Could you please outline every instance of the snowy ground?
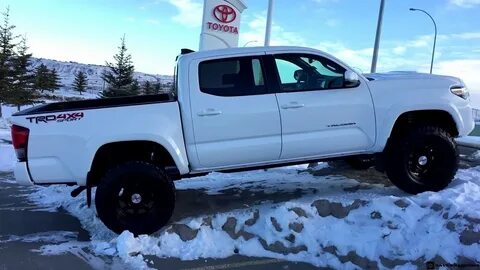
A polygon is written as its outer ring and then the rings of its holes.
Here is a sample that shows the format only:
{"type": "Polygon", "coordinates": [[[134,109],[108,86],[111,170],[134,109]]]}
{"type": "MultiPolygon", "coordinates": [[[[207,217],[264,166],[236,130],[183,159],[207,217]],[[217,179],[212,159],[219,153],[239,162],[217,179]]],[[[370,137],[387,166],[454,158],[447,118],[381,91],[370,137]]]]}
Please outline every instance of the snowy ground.
{"type": "MultiPolygon", "coordinates": [[[[230,196],[231,201],[240,200],[243,205],[234,202],[232,208],[221,206],[216,213],[178,214],[172,223],[156,235],[135,237],[129,231],[117,236],[108,231],[96,216],[94,208],[87,209],[83,198],[72,199],[69,195],[71,188],[58,187],[38,188],[28,195],[29,199],[51,211],[63,208],[79,219],[83,226],[91,235],[91,243],[71,241],[69,234],[55,244],[43,246],[39,251],[43,254],[52,255],[73,252],[86,248],[98,256],[117,256],[135,269],[153,267],[148,257],[172,257],[188,260],[203,258],[224,258],[237,254],[248,256],[257,256],[305,262],[318,266],[339,268],[404,267],[415,267],[429,261],[454,263],[461,262],[480,263],[480,168],[459,171],[454,184],[448,189],[439,193],[426,193],[415,196],[406,195],[393,187],[385,187],[380,184],[364,184],[339,176],[312,176],[303,165],[302,166],[226,175],[216,174],[200,178],[180,181],[176,185],[179,190],[197,189],[210,196],[230,196]],[[243,192],[265,196],[266,200],[242,198],[243,192]]],[[[323,164],[317,170],[325,169],[323,164]]]]}

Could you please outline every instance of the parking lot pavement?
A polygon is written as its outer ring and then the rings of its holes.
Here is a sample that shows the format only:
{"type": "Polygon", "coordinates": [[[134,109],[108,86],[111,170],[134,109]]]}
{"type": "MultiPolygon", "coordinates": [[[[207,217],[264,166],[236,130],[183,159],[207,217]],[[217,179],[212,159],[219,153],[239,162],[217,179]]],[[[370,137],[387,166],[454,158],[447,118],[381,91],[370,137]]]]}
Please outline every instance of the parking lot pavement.
{"type": "Polygon", "coordinates": [[[59,269],[90,269],[89,265],[84,262],[79,258],[71,254],[60,255],[53,260],[49,257],[41,255],[33,250],[39,249],[48,239],[41,241],[32,238],[30,241],[15,241],[15,237],[39,236],[64,231],[76,232],[79,240],[88,240],[88,233],[82,229],[79,221],[73,217],[64,212],[50,212],[40,211],[38,207],[29,202],[25,196],[32,189],[18,186],[12,181],[13,175],[9,173],[0,173],[0,269],[53,269],[52,267],[59,269]]]}
{"type": "MultiPolygon", "coordinates": [[[[39,251],[42,246],[50,244],[56,244],[65,241],[77,241],[81,244],[91,241],[88,232],[84,230],[78,220],[64,211],[47,211],[29,202],[25,195],[32,191],[32,188],[15,185],[12,173],[2,173],[0,177],[0,270],[17,269],[64,269],[77,270],[86,269],[124,269],[129,267],[115,257],[99,256],[89,253],[87,249],[74,251],[59,255],[48,256],[42,255],[39,251]]],[[[235,269],[304,269],[318,269],[309,264],[266,258],[251,258],[243,256],[234,256],[226,259],[182,261],[178,259],[159,258],[151,256],[147,258],[152,261],[151,266],[158,269],[187,269],[196,270],[235,269]]],[[[200,191],[191,190],[179,193],[179,204],[173,221],[181,219],[191,214],[197,214],[201,212],[206,214],[231,208],[245,207],[245,202],[240,200],[231,200],[231,195],[210,196],[200,191]],[[228,201],[237,201],[237,203],[225,203],[228,201]]],[[[249,194],[246,196],[252,201],[265,199],[267,195],[259,193],[249,194]]],[[[278,195],[277,200],[287,200],[297,195],[291,194],[278,195]]]]}
{"type": "MultiPolygon", "coordinates": [[[[63,210],[51,211],[34,204],[28,200],[27,195],[33,191],[35,187],[22,187],[15,184],[11,173],[0,173],[0,270],[17,269],[122,269],[130,267],[117,257],[92,254],[88,248],[81,248],[89,243],[91,239],[89,233],[83,229],[78,219],[72,216],[63,210]],[[76,243],[76,248],[64,253],[47,256],[40,254],[41,248],[47,244],[76,243]]],[[[246,208],[265,201],[272,202],[286,202],[299,198],[312,191],[308,187],[295,189],[279,190],[275,193],[265,192],[260,189],[224,189],[221,194],[211,194],[200,189],[178,190],[178,204],[171,222],[174,223],[190,216],[207,215],[238,209],[246,208]]],[[[310,264],[290,262],[269,258],[254,258],[237,255],[224,259],[204,259],[188,261],[184,261],[174,258],[161,258],[153,256],[144,256],[149,266],[158,269],[179,269],[202,270],[229,269],[318,269],[310,264]]],[[[310,172],[317,176],[340,175],[357,180],[375,184],[390,185],[387,178],[383,175],[371,170],[360,172],[351,170],[341,162],[334,163],[328,168],[310,172]]],[[[460,148],[462,155],[461,167],[480,166],[478,160],[468,158],[475,150],[464,148],[460,148]]],[[[356,192],[352,189],[347,192],[356,192]]]]}

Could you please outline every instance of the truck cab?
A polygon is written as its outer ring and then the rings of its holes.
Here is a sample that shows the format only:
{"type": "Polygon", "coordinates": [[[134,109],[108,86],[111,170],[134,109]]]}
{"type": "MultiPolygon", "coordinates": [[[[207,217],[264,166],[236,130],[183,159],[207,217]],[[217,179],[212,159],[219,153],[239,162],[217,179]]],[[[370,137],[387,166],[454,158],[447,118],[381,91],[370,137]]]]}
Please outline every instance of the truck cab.
{"type": "Polygon", "coordinates": [[[266,50],[258,49],[227,51],[223,53],[209,52],[186,55],[180,58],[178,65],[185,70],[179,72],[179,82],[188,82],[188,85],[179,84],[179,91],[189,92],[178,96],[184,121],[186,146],[190,164],[194,171],[208,171],[220,169],[257,166],[274,163],[282,163],[344,155],[350,155],[368,152],[375,145],[375,116],[373,103],[366,78],[357,74],[339,60],[317,51],[303,49],[281,48],[266,50]],[[345,80],[345,73],[358,75],[349,81],[345,80]]]}

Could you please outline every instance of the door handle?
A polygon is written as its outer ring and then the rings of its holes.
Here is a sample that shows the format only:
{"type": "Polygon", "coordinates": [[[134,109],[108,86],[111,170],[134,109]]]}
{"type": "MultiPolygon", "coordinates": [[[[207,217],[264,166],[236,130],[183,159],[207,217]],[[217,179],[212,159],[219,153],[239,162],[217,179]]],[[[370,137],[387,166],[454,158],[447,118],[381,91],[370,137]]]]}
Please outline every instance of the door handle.
{"type": "Polygon", "coordinates": [[[198,113],[197,115],[201,117],[212,116],[216,116],[222,114],[222,112],[214,109],[208,109],[204,111],[198,113]]]}
{"type": "Polygon", "coordinates": [[[297,102],[292,102],[288,104],[286,104],[281,106],[282,109],[296,109],[305,107],[305,105],[297,102]]]}

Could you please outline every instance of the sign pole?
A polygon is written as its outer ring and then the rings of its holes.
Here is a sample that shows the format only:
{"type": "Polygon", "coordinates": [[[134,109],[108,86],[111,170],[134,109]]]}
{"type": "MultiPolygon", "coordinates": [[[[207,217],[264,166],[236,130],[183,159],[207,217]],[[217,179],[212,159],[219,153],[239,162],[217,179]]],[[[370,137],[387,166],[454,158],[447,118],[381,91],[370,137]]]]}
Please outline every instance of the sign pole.
{"type": "Polygon", "coordinates": [[[380,43],[381,34],[382,30],[383,16],[384,12],[385,0],[381,0],[381,1],[378,20],[377,27],[375,42],[373,56],[371,68],[371,73],[375,73],[377,68],[378,55],[380,43]]]}
{"type": "Polygon", "coordinates": [[[268,9],[267,19],[266,28],[265,43],[265,47],[270,46],[271,31],[272,23],[273,4],[273,0],[269,0],[268,9]]]}

